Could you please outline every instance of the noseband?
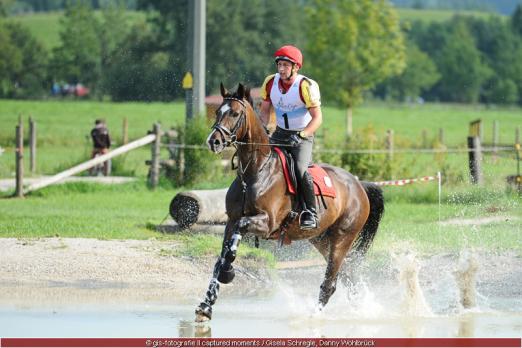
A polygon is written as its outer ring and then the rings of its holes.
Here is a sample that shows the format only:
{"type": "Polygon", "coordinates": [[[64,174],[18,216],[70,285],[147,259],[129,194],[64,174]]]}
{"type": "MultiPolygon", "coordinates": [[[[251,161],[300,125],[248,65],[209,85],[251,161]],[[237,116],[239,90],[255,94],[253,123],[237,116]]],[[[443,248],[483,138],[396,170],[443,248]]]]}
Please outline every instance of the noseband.
{"type": "Polygon", "coordinates": [[[240,99],[232,97],[225,97],[224,100],[233,100],[239,102],[243,107],[241,113],[238,117],[239,119],[231,130],[220,124],[223,120],[223,116],[218,120],[214,124],[211,128],[212,129],[217,131],[223,136],[225,148],[226,147],[233,145],[237,142],[237,135],[236,133],[242,125],[245,119],[246,111],[246,106],[244,101],[240,99]]]}

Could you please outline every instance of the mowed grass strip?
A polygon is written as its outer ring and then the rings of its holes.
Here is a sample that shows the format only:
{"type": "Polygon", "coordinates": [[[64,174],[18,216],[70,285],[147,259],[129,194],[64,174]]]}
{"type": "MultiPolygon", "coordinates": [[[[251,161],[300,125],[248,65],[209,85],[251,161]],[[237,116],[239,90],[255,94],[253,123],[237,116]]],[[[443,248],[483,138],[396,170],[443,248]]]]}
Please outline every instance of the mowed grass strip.
{"type": "MultiPolygon", "coordinates": [[[[385,188],[386,211],[373,248],[378,251],[404,247],[420,252],[451,251],[467,248],[522,251],[522,199],[515,194],[493,189],[467,187],[445,188],[440,209],[441,220],[444,224],[439,224],[439,209],[436,183],[428,183],[415,186],[385,188]]],[[[177,190],[159,188],[154,191],[146,189],[143,181],[128,184],[113,186],[79,183],[56,186],[41,191],[24,199],[0,199],[0,237],[31,238],[58,237],[74,237],[108,239],[177,239],[189,243],[196,240],[192,234],[167,233],[157,232],[154,227],[162,222],[168,213],[168,207],[177,190]]],[[[184,249],[187,254],[218,253],[220,237],[199,235],[196,243],[184,249]]]]}

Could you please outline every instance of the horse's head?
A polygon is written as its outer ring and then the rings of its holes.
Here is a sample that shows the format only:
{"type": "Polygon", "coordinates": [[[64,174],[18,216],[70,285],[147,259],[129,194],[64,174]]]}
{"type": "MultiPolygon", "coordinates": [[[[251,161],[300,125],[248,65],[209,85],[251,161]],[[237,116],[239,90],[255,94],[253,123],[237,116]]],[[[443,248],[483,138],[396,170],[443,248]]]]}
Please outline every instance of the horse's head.
{"type": "Polygon", "coordinates": [[[250,90],[240,83],[237,90],[233,95],[221,84],[220,86],[223,99],[222,103],[216,112],[216,120],[207,139],[207,144],[212,152],[219,153],[229,146],[234,144],[237,140],[242,140],[247,132],[247,113],[249,109],[248,103],[251,103],[250,90]]]}

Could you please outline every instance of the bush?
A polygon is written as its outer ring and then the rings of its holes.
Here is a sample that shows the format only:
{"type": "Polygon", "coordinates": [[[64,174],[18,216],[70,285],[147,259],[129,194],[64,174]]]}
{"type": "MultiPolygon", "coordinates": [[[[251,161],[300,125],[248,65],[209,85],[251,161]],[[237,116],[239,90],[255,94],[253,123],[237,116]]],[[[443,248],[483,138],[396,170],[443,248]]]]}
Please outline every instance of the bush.
{"type": "MultiPolygon", "coordinates": [[[[205,147],[205,148],[184,149],[184,160],[185,166],[182,178],[174,178],[174,181],[183,185],[192,185],[199,182],[206,181],[212,181],[216,179],[215,161],[219,158],[205,147]]],[[[199,117],[187,122],[183,136],[182,136],[184,144],[189,145],[204,146],[210,130],[205,118],[203,117],[199,117]]]]}
{"type": "MultiPolygon", "coordinates": [[[[399,177],[407,177],[411,175],[411,169],[415,164],[415,157],[408,161],[403,154],[395,153],[391,161],[388,154],[357,153],[352,150],[379,150],[387,148],[385,139],[379,139],[373,126],[369,125],[355,134],[355,135],[348,139],[344,146],[344,151],[340,157],[342,167],[363,180],[387,180],[399,177]]],[[[395,148],[407,148],[411,146],[409,142],[401,138],[394,137],[395,148]]]]}

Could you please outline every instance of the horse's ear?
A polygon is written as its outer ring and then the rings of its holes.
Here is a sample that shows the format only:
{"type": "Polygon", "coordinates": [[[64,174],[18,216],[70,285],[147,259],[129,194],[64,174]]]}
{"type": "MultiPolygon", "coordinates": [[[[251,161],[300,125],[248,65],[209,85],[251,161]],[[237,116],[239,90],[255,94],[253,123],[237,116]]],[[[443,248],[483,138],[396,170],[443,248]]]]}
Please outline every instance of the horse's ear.
{"type": "Polygon", "coordinates": [[[220,89],[222,97],[225,97],[229,95],[229,92],[228,91],[224,86],[222,82],[220,84],[220,89]]]}
{"type": "Polygon", "coordinates": [[[251,95],[251,91],[250,87],[246,86],[245,97],[245,98],[251,105],[253,108],[254,104],[253,99],[251,95]]]}
{"type": "Polygon", "coordinates": [[[242,99],[244,98],[246,94],[246,90],[244,85],[240,83],[239,83],[237,91],[237,94],[240,99],[242,99]]]}

